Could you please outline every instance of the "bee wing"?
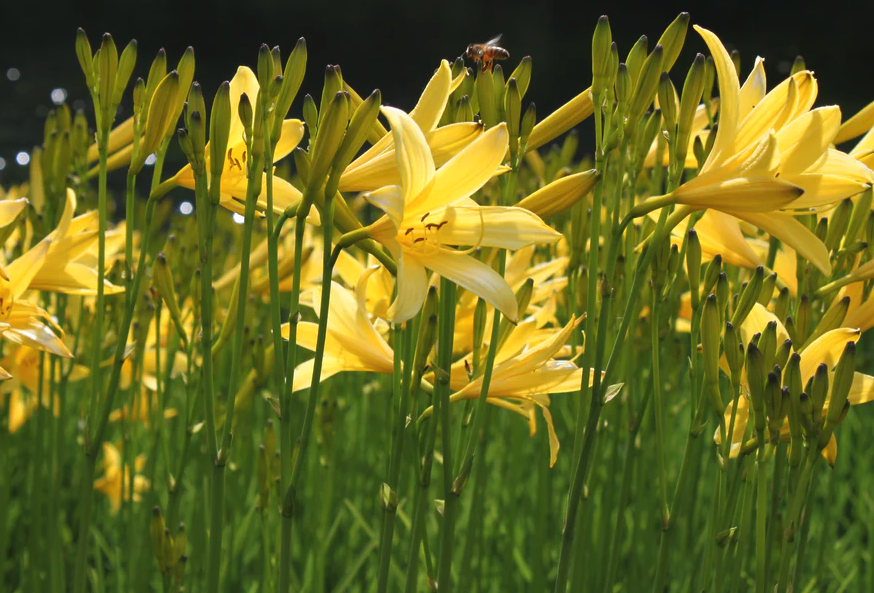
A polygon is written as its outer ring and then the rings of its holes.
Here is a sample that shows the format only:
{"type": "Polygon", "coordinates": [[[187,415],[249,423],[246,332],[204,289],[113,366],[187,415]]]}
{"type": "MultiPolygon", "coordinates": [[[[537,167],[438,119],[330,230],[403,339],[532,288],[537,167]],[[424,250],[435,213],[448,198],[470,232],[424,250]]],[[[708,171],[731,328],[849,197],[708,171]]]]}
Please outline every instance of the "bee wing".
{"type": "Polygon", "coordinates": [[[485,46],[490,46],[495,45],[500,42],[501,38],[502,38],[502,34],[498,34],[497,36],[484,43],[485,46]]]}

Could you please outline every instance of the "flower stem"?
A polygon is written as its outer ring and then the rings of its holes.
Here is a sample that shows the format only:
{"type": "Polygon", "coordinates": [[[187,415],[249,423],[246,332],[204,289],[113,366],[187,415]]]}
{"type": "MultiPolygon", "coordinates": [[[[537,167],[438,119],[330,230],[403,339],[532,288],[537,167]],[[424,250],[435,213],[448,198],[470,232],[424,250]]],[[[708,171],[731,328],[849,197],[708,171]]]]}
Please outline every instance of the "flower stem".
{"type": "Polygon", "coordinates": [[[767,588],[766,554],[767,538],[766,526],[768,506],[767,495],[767,465],[765,457],[765,443],[760,443],[756,464],[757,469],[756,510],[756,593],[765,593],[767,588]]]}
{"type": "Polygon", "coordinates": [[[778,585],[776,591],[780,593],[787,591],[790,560],[790,549],[794,540],[800,513],[808,494],[808,488],[815,465],[819,455],[815,447],[810,447],[798,484],[793,495],[787,519],[781,551],[781,558],[778,585]]]}
{"type": "Polygon", "coordinates": [[[438,417],[440,423],[443,459],[443,485],[444,505],[443,524],[441,534],[440,558],[438,566],[438,585],[441,591],[450,592],[452,588],[451,577],[451,567],[454,544],[454,534],[460,493],[453,487],[453,472],[451,442],[451,426],[449,377],[451,370],[455,314],[455,284],[442,277],[441,288],[440,312],[438,318],[439,325],[438,352],[437,365],[443,372],[437,380],[435,399],[441,399],[441,404],[438,417]]]}

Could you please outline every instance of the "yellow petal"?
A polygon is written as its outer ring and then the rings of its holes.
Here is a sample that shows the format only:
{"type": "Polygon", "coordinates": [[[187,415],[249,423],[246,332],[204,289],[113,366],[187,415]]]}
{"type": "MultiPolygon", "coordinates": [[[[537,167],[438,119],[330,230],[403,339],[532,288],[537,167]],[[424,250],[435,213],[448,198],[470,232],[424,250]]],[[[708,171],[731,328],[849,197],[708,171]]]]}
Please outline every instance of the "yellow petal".
{"type": "Polygon", "coordinates": [[[831,467],[835,467],[834,466],[836,462],[837,450],[837,442],[834,433],[832,433],[829,441],[826,446],[822,451],[822,455],[826,460],[831,467]]]}
{"type": "Polygon", "coordinates": [[[777,323],[777,343],[782,345],[789,337],[788,332],[778,318],[771,312],[766,309],[763,305],[756,303],[750,313],[741,325],[740,331],[743,345],[748,344],[754,334],[763,332],[768,324],[773,321],[777,323]]]}
{"type": "Polygon", "coordinates": [[[0,201],[0,227],[5,227],[14,222],[23,209],[28,205],[28,199],[23,197],[15,200],[4,200],[0,201]]]}
{"type": "Polygon", "coordinates": [[[461,122],[439,127],[426,134],[426,139],[431,149],[432,155],[436,166],[440,167],[484,133],[484,125],[478,122],[461,122]]]}
{"type": "Polygon", "coordinates": [[[874,400],[874,377],[862,373],[856,372],[849,392],[848,399],[852,405],[856,405],[869,402],[874,400]]]}
{"type": "Polygon", "coordinates": [[[405,202],[409,203],[421,193],[434,177],[435,169],[431,153],[421,129],[411,117],[400,110],[391,107],[383,106],[381,110],[388,120],[391,127],[391,131],[395,146],[397,166],[401,181],[400,185],[403,189],[405,202]]]}
{"type": "MultiPolygon", "coordinates": [[[[422,259],[422,263],[438,274],[477,295],[499,310],[514,323],[518,321],[518,307],[514,293],[505,280],[494,270],[486,264],[467,255],[438,252],[434,256],[422,259]]],[[[399,295],[404,284],[399,275],[398,286],[399,295]]],[[[424,289],[422,299],[424,301],[424,289]]]]}
{"type": "Polygon", "coordinates": [[[257,100],[260,87],[255,73],[249,68],[245,66],[240,66],[230,82],[230,111],[231,117],[229,139],[228,146],[233,146],[242,141],[244,132],[243,125],[239,117],[239,104],[242,94],[246,94],[253,107],[257,104],[257,100]]]}
{"type": "Polygon", "coordinates": [[[551,141],[586,119],[594,113],[594,106],[590,87],[585,90],[534,126],[529,136],[525,151],[532,151],[551,141]]]}
{"type": "Polygon", "coordinates": [[[838,133],[834,140],[834,144],[840,144],[867,133],[874,127],[874,102],[871,102],[861,110],[842,124],[838,133]]]}
{"type": "Polygon", "coordinates": [[[739,102],[739,118],[741,122],[766,95],[766,77],[764,67],[764,61],[761,57],[757,57],[754,66],[749,76],[740,89],[739,102]]]}
{"type": "Polygon", "coordinates": [[[501,123],[489,130],[470,144],[440,168],[434,176],[433,183],[423,192],[407,204],[410,214],[434,211],[468,197],[478,190],[494,175],[496,168],[500,165],[507,150],[509,136],[505,124],[501,123]]]}
{"type": "Polygon", "coordinates": [[[740,212],[728,212],[739,218],[746,221],[755,226],[794,249],[827,276],[831,276],[831,265],[827,248],[810,230],[791,215],[774,212],[766,213],[740,212]]]}
{"type": "Polygon", "coordinates": [[[834,149],[828,149],[818,160],[801,174],[787,174],[782,177],[806,191],[791,207],[795,209],[804,209],[815,208],[834,204],[845,198],[851,197],[867,189],[874,180],[874,173],[866,166],[849,155],[834,149]]]}
{"type": "MultiPolygon", "coordinates": [[[[296,367],[293,383],[292,391],[296,392],[302,389],[310,388],[312,384],[312,377],[314,370],[314,358],[302,363],[296,367]]],[[[357,369],[345,368],[336,360],[326,355],[323,359],[319,380],[320,383],[332,376],[345,370],[368,370],[366,369],[357,369]]]]}
{"type": "Polygon", "coordinates": [[[36,276],[43,264],[50,245],[50,240],[44,240],[23,254],[10,264],[4,268],[10,279],[10,289],[14,299],[19,298],[28,288],[33,278],[36,276]]]}
{"type": "Polygon", "coordinates": [[[452,83],[450,66],[446,60],[441,60],[440,65],[423,92],[416,106],[409,114],[424,132],[429,132],[435,128],[443,113],[450,91],[450,87],[452,83]]]}
{"type": "Polygon", "coordinates": [[[828,148],[838,131],[841,116],[839,107],[835,106],[819,108],[804,114],[790,123],[777,134],[781,157],[780,170],[785,173],[801,173],[818,161],[828,148]]]}
{"type": "Polygon", "coordinates": [[[395,232],[401,228],[404,219],[405,207],[403,192],[403,188],[396,185],[389,185],[376,190],[369,192],[363,194],[363,198],[384,212],[392,222],[395,228],[395,232]]]}
{"type": "MultiPolygon", "coordinates": [[[[132,116],[111,130],[107,147],[107,152],[111,154],[128,145],[132,144],[133,140],[134,126],[134,118],[132,116]]],[[[89,163],[97,161],[99,156],[97,144],[95,143],[88,147],[87,156],[87,160],[89,163]]]]}
{"type": "Polygon", "coordinates": [[[857,342],[861,334],[860,330],[847,328],[839,328],[826,332],[815,340],[802,351],[800,364],[802,376],[806,382],[808,377],[813,376],[818,365],[825,364],[831,369],[836,365],[848,341],[857,342]]]}
{"type": "Polygon", "coordinates": [[[303,136],[304,131],[304,127],[301,121],[297,119],[287,119],[283,121],[280,138],[274,150],[273,158],[275,163],[280,160],[292,152],[297,146],[303,136]]]}
{"type": "Polygon", "coordinates": [[[390,307],[387,314],[392,322],[397,323],[405,322],[415,316],[423,305],[428,289],[428,281],[424,265],[416,257],[404,253],[400,246],[397,242],[390,242],[386,245],[398,265],[397,274],[397,297],[390,307]]]}
{"type": "Polygon", "coordinates": [[[736,71],[730,56],[726,49],[716,35],[707,30],[695,25],[695,30],[701,35],[711,52],[717,72],[719,89],[720,101],[719,123],[711,152],[702,168],[703,172],[718,165],[733,153],[731,147],[734,141],[739,119],[739,97],[740,87],[736,71]]]}

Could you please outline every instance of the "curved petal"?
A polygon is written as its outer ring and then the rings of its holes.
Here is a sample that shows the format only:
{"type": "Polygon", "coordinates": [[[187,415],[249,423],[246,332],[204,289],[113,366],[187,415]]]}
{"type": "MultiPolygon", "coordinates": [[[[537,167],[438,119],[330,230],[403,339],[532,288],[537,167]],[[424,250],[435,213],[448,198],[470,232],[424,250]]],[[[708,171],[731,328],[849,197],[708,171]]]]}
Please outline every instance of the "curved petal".
{"type": "Polygon", "coordinates": [[[404,253],[400,245],[395,240],[386,245],[397,263],[397,295],[395,300],[388,309],[387,314],[392,322],[397,323],[405,322],[415,316],[421,308],[426,298],[428,287],[428,280],[425,268],[416,258],[404,253]]]}
{"type": "Polygon", "coordinates": [[[477,122],[461,122],[439,127],[426,134],[426,139],[431,149],[432,155],[436,166],[440,167],[484,133],[484,124],[477,122]]]}
{"type": "Polygon", "coordinates": [[[491,129],[471,143],[437,171],[432,184],[409,204],[410,212],[429,212],[468,197],[481,188],[492,177],[503,160],[507,150],[509,137],[505,123],[501,123],[491,129]]]}
{"type": "Polygon", "coordinates": [[[862,109],[842,124],[838,134],[833,142],[837,145],[867,133],[870,134],[870,130],[874,127],[874,102],[867,105],[862,109]]]}
{"type": "Polygon", "coordinates": [[[862,373],[856,372],[849,392],[848,399],[852,405],[856,405],[869,402],[874,400],[874,377],[862,373]]]}
{"type": "MultiPolygon", "coordinates": [[[[303,389],[310,388],[312,384],[312,377],[314,370],[314,358],[302,363],[295,368],[294,378],[292,388],[292,393],[303,389]]],[[[336,360],[326,355],[323,359],[321,368],[319,381],[320,383],[332,376],[346,370],[362,370],[360,369],[344,368],[344,366],[336,360]]]]}
{"type": "Polygon", "coordinates": [[[10,279],[10,288],[14,299],[19,298],[28,288],[31,282],[40,270],[45,260],[50,244],[50,240],[44,240],[6,266],[5,270],[10,279]]]}
{"type": "Polygon", "coordinates": [[[273,161],[277,162],[289,154],[296,148],[303,136],[304,132],[304,125],[299,119],[287,119],[283,121],[280,138],[274,150],[273,161]]]}
{"type": "Polygon", "coordinates": [[[806,381],[808,377],[813,376],[819,364],[826,364],[831,371],[837,363],[848,341],[857,342],[861,334],[860,330],[847,328],[839,328],[826,332],[815,340],[800,352],[801,356],[800,364],[802,377],[806,381]]]}
{"type": "Polygon", "coordinates": [[[403,188],[396,185],[388,185],[376,190],[362,194],[363,198],[384,212],[393,223],[397,232],[402,226],[404,218],[405,206],[403,192],[403,188]]]}
{"type": "Polygon", "coordinates": [[[768,324],[773,321],[777,323],[777,343],[782,345],[789,337],[788,332],[778,318],[759,303],[756,303],[747,317],[741,325],[740,331],[743,345],[748,344],[754,334],[763,332],[768,324]]]}
{"type": "Polygon", "coordinates": [[[760,57],[756,57],[754,66],[750,74],[740,89],[739,102],[739,118],[741,122],[766,95],[766,77],[764,67],[764,60],[760,57]]]}
{"type": "Polygon", "coordinates": [[[400,110],[391,107],[383,106],[381,110],[390,123],[392,136],[394,140],[397,165],[405,200],[408,204],[430,184],[435,175],[435,167],[429,147],[420,128],[410,116],[400,110]]]}
{"type": "MultiPolygon", "coordinates": [[[[493,306],[514,323],[518,322],[518,307],[515,295],[505,279],[488,265],[467,255],[457,254],[441,254],[423,260],[424,264],[438,274],[477,295],[493,306]]],[[[398,284],[399,294],[404,283],[398,275],[398,284]]]]}
{"type": "Polygon", "coordinates": [[[425,88],[416,106],[409,114],[424,132],[429,132],[437,126],[445,108],[452,84],[451,71],[448,61],[443,59],[437,70],[425,88]]]}
{"type": "Polygon", "coordinates": [[[785,173],[801,173],[819,160],[828,148],[838,131],[841,117],[840,108],[836,106],[818,108],[804,114],[790,123],[776,134],[781,155],[780,166],[781,171],[785,173]]]}
{"type": "Polygon", "coordinates": [[[771,235],[792,248],[812,263],[827,276],[831,276],[831,267],[828,250],[822,242],[805,226],[791,215],[774,212],[766,213],[740,212],[728,212],[736,217],[746,221],[771,235]]]}
{"type": "Polygon", "coordinates": [[[23,209],[27,206],[28,202],[27,198],[24,197],[13,200],[4,200],[0,201],[0,227],[4,227],[14,222],[23,209]]]}
{"type": "Polygon", "coordinates": [[[253,106],[256,105],[258,94],[260,89],[257,77],[251,69],[245,66],[240,66],[230,82],[230,105],[231,121],[228,146],[232,146],[242,141],[244,133],[243,125],[239,117],[239,104],[242,93],[245,93],[253,106]]]}
{"type": "Polygon", "coordinates": [[[739,101],[740,85],[734,65],[729,54],[717,36],[708,30],[695,25],[695,29],[702,37],[709,48],[713,57],[718,79],[720,102],[719,123],[711,152],[701,170],[703,172],[716,166],[732,154],[731,147],[734,141],[738,125],[739,115],[739,101]]]}

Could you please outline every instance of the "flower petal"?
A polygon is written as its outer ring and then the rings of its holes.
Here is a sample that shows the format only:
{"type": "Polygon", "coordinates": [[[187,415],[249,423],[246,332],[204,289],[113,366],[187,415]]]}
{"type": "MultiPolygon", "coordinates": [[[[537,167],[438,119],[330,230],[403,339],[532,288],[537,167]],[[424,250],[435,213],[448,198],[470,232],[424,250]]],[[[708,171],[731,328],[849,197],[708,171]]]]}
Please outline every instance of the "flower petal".
{"type": "Polygon", "coordinates": [[[803,190],[792,184],[779,178],[758,176],[736,177],[710,184],[685,184],[672,193],[677,203],[704,208],[711,208],[725,211],[762,212],[770,212],[788,206],[802,195],[803,190]]]}
{"type": "MultiPolygon", "coordinates": [[[[499,310],[515,324],[518,320],[518,307],[515,295],[505,279],[488,265],[467,255],[447,253],[442,251],[436,255],[422,259],[422,263],[438,274],[477,295],[499,310]]],[[[398,280],[398,291],[400,297],[401,289],[405,284],[401,279],[399,271],[398,280]]],[[[394,319],[395,323],[404,320],[394,319]]],[[[424,301],[424,290],[421,297],[424,301]]]]}
{"type": "Polygon", "coordinates": [[[303,136],[304,130],[303,123],[297,119],[287,119],[283,121],[280,138],[275,147],[273,157],[274,163],[280,160],[289,154],[296,148],[303,136]]]}
{"type": "Polygon", "coordinates": [[[839,107],[831,106],[816,109],[803,114],[777,133],[781,159],[780,164],[781,171],[785,173],[801,173],[820,159],[833,140],[839,128],[841,115],[839,107]]]}
{"type": "Polygon", "coordinates": [[[253,106],[256,105],[258,94],[260,89],[257,77],[251,69],[245,66],[240,66],[230,82],[230,106],[231,120],[228,146],[232,146],[244,140],[244,130],[243,125],[239,117],[239,104],[242,94],[245,93],[253,106]]]}
{"type": "Polygon", "coordinates": [[[392,136],[394,140],[397,166],[404,194],[405,203],[409,203],[414,199],[431,183],[435,173],[435,168],[430,149],[420,128],[410,116],[400,110],[391,107],[383,106],[381,110],[390,123],[392,136]]]}
{"type": "Polygon", "coordinates": [[[874,377],[862,373],[856,372],[849,392],[848,399],[852,405],[874,401],[874,377]]]}
{"type": "Polygon", "coordinates": [[[426,298],[428,287],[428,278],[423,264],[415,257],[404,252],[399,243],[392,241],[386,244],[397,264],[397,295],[395,300],[389,308],[387,314],[393,323],[402,323],[414,317],[421,308],[426,298]]]}
{"type": "Polygon", "coordinates": [[[831,267],[828,250],[822,242],[804,225],[791,215],[774,212],[766,213],[740,212],[728,212],[731,214],[755,226],[794,249],[827,276],[831,276],[831,267]]]}
{"type": "Polygon", "coordinates": [[[384,212],[394,224],[396,233],[401,228],[404,218],[405,206],[403,192],[403,188],[396,185],[389,185],[370,192],[362,194],[363,198],[384,212]]]}
{"type": "Polygon", "coordinates": [[[739,102],[739,118],[741,122],[766,95],[766,77],[764,67],[764,61],[761,57],[757,57],[754,66],[750,74],[740,89],[739,102]]]}
{"type": "Polygon", "coordinates": [[[449,222],[435,232],[441,243],[448,245],[466,246],[481,245],[516,250],[530,245],[546,243],[555,243],[564,236],[550,227],[534,214],[522,208],[512,207],[484,206],[486,207],[449,207],[444,209],[441,216],[438,210],[436,218],[449,222]]]}
{"type": "Polygon", "coordinates": [[[452,83],[451,70],[448,61],[444,59],[425,88],[416,106],[409,114],[424,132],[429,132],[436,127],[444,111],[452,83]]]}
{"type": "Polygon", "coordinates": [[[471,143],[437,171],[432,184],[409,204],[410,212],[421,213],[435,210],[468,197],[481,188],[494,174],[506,154],[509,136],[504,123],[494,127],[471,143]]]}
{"type": "Polygon", "coordinates": [[[847,328],[839,328],[824,333],[800,352],[801,356],[800,367],[803,380],[805,381],[815,373],[817,366],[824,363],[830,370],[834,368],[841,356],[848,341],[857,342],[861,334],[860,330],[847,328]]]}
{"type": "Polygon", "coordinates": [[[701,170],[706,171],[716,166],[733,153],[731,149],[737,131],[739,116],[739,99],[740,87],[736,70],[729,54],[717,36],[710,31],[695,25],[695,29],[702,37],[709,48],[713,57],[718,79],[720,102],[719,123],[711,152],[701,170]]]}

